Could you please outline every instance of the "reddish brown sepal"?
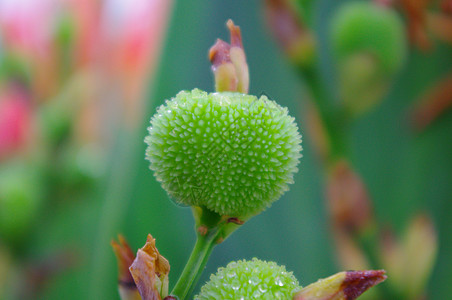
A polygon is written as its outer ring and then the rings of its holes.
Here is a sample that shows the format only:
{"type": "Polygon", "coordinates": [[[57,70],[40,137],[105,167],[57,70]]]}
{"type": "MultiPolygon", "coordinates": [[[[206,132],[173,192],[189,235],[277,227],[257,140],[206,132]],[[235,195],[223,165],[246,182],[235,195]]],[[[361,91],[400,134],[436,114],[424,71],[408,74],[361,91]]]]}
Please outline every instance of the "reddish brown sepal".
{"type": "Polygon", "coordinates": [[[217,39],[216,43],[210,48],[209,53],[209,59],[212,65],[213,70],[214,69],[216,68],[220,65],[226,63],[231,62],[229,53],[231,46],[226,42],[220,39],[217,39]]]}
{"type": "Polygon", "coordinates": [[[384,281],[387,277],[384,270],[368,270],[364,271],[346,271],[346,277],[342,285],[342,286],[346,300],[352,300],[357,298],[363,293],[370,288],[384,281]]]}
{"type": "Polygon", "coordinates": [[[232,218],[228,218],[227,222],[229,223],[233,223],[237,225],[243,225],[245,221],[241,220],[240,219],[235,217],[230,217],[232,218]]]}

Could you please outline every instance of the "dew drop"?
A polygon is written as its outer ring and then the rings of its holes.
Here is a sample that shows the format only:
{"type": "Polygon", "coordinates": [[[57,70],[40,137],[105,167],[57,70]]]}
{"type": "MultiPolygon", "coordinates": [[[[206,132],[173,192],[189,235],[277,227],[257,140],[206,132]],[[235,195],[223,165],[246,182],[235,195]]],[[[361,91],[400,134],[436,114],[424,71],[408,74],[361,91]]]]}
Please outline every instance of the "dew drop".
{"type": "Polygon", "coordinates": [[[264,283],[260,285],[259,286],[258,288],[261,293],[265,293],[268,289],[268,286],[264,283]]]}
{"type": "Polygon", "coordinates": [[[235,279],[231,284],[231,288],[234,290],[238,290],[241,286],[240,282],[238,281],[240,280],[235,279]]]}
{"type": "Polygon", "coordinates": [[[258,276],[254,275],[251,277],[250,277],[248,281],[249,283],[250,284],[254,286],[257,286],[260,282],[261,281],[258,276]]]}
{"type": "Polygon", "coordinates": [[[275,284],[282,287],[283,285],[284,287],[284,284],[279,276],[278,275],[275,279],[275,284]]]}

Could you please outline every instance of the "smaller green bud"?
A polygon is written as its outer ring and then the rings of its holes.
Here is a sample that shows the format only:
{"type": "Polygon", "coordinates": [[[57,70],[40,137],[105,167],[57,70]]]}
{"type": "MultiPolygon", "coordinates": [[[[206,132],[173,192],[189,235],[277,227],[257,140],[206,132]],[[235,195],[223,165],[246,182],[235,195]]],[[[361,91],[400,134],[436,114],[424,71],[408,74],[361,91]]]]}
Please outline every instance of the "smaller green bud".
{"type": "Polygon", "coordinates": [[[148,145],[146,156],[150,163],[150,168],[165,190],[179,203],[194,206],[202,206],[223,216],[246,217],[260,212],[277,200],[288,188],[288,184],[293,182],[293,174],[298,170],[297,165],[301,156],[301,138],[294,118],[288,115],[288,110],[263,96],[259,99],[255,96],[229,92],[213,93],[209,94],[196,89],[192,91],[183,91],[160,107],[152,118],[149,133],[145,140],[148,145]]]}
{"type": "Polygon", "coordinates": [[[302,288],[292,272],[287,272],[284,266],[280,266],[273,262],[267,262],[254,258],[250,261],[243,260],[229,263],[225,268],[219,268],[216,274],[210,276],[210,280],[202,287],[199,295],[195,296],[196,300],[215,299],[292,299],[292,296],[302,288]]]}
{"type": "Polygon", "coordinates": [[[39,175],[35,170],[21,161],[11,161],[3,164],[0,169],[0,240],[6,240],[13,243],[20,242],[23,236],[27,232],[37,216],[38,210],[42,200],[42,190],[39,175]]]}
{"type": "Polygon", "coordinates": [[[353,112],[363,112],[381,100],[387,91],[393,77],[401,68],[405,61],[407,53],[406,41],[403,24],[396,12],[387,7],[382,6],[372,2],[349,2],[342,5],[335,15],[331,23],[331,40],[334,53],[338,66],[341,95],[347,107],[353,112]]]}
{"type": "Polygon", "coordinates": [[[367,52],[372,55],[374,55],[376,60],[380,63],[383,70],[388,73],[393,73],[399,70],[405,59],[406,53],[406,47],[404,29],[403,25],[399,17],[395,11],[372,2],[350,2],[342,5],[337,12],[331,24],[332,32],[332,41],[335,52],[339,60],[340,60],[358,52],[367,52]]]}

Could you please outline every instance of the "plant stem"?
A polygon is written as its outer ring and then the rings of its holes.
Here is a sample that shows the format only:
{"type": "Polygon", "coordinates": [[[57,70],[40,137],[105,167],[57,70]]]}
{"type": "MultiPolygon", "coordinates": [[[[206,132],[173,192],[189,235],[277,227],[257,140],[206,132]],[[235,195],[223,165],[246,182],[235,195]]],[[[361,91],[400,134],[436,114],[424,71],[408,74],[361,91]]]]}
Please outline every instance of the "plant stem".
{"type": "MultiPolygon", "coordinates": [[[[322,81],[319,73],[315,66],[310,66],[312,67],[298,70],[305,81],[313,102],[317,109],[330,143],[330,147],[327,159],[327,167],[333,165],[338,159],[349,158],[348,145],[349,127],[348,129],[349,116],[334,102],[334,98],[328,93],[322,81]]],[[[369,261],[370,267],[374,269],[380,269],[381,263],[378,254],[378,239],[377,228],[373,228],[355,238],[359,246],[363,251],[369,261]]],[[[405,297],[394,289],[387,285],[381,285],[377,291],[382,299],[402,299],[405,297]]]]}
{"type": "Polygon", "coordinates": [[[211,228],[206,235],[197,234],[197,240],[189,259],[178,281],[170,294],[176,296],[181,300],[182,300],[191,294],[202,272],[215,245],[216,245],[221,232],[222,226],[211,228]]]}
{"type": "Polygon", "coordinates": [[[319,71],[313,65],[312,67],[298,70],[304,79],[312,99],[311,100],[316,107],[322,122],[330,143],[330,149],[327,164],[332,164],[338,159],[347,156],[347,119],[340,106],[335,103],[334,99],[327,91],[320,77],[319,71]]]}

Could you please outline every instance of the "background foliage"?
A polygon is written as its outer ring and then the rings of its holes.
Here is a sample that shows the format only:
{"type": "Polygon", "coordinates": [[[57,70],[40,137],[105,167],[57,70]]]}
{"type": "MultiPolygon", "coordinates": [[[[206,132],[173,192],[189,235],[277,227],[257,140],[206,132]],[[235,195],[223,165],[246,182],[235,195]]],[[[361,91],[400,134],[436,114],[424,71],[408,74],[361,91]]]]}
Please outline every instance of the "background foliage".
{"type": "MultiPolygon", "coordinates": [[[[303,285],[338,271],[325,207],[322,171],[305,130],[303,114],[306,110],[305,93],[303,85],[276,45],[264,23],[261,0],[206,1],[195,0],[176,2],[157,73],[149,87],[146,118],[137,136],[119,135],[121,139],[109,158],[111,162],[110,179],[97,190],[94,197],[78,202],[55,203],[56,207],[51,216],[44,213],[39,224],[39,235],[29,242],[37,256],[45,252],[48,248],[58,246],[75,249],[78,259],[76,267],[61,274],[47,285],[41,299],[117,299],[116,262],[108,242],[119,232],[126,236],[134,249],[142,246],[148,232],[156,238],[158,250],[171,262],[170,282],[175,280],[185,264],[195,239],[191,209],[176,206],[156,182],[144,158],[146,127],[156,107],[183,89],[197,88],[213,91],[213,82],[206,51],[218,37],[226,38],[225,21],[230,17],[241,27],[251,77],[250,94],[258,95],[264,93],[284,106],[297,118],[303,135],[303,158],[293,186],[271,209],[252,219],[215,250],[200,281],[205,283],[210,273],[232,260],[257,258],[275,261],[291,270],[303,285]],[[120,201],[112,201],[107,190],[112,179],[122,195],[120,201]],[[129,157],[133,157],[130,164],[119,170],[114,162],[129,157]]],[[[412,50],[409,60],[383,103],[353,124],[352,161],[368,186],[378,219],[401,233],[409,219],[420,211],[426,211],[432,216],[439,235],[439,256],[427,289],[432,299],[444,299],[452,294],[452,223],[450,219],[452,212],[452,113],[448,111],[423,132],[417,134],[410,126],[408,115],[413,103],[426,88],[452,69],[451,47],[439,45],[427,55],[412,50]]],[[[314,3],[318,11],[313,20],[320,38],[322,70],[330,88],[334,89],[335,85],[327,37],[329,22],[334,11],[342,1],[325,0],[314,3]]]]}

